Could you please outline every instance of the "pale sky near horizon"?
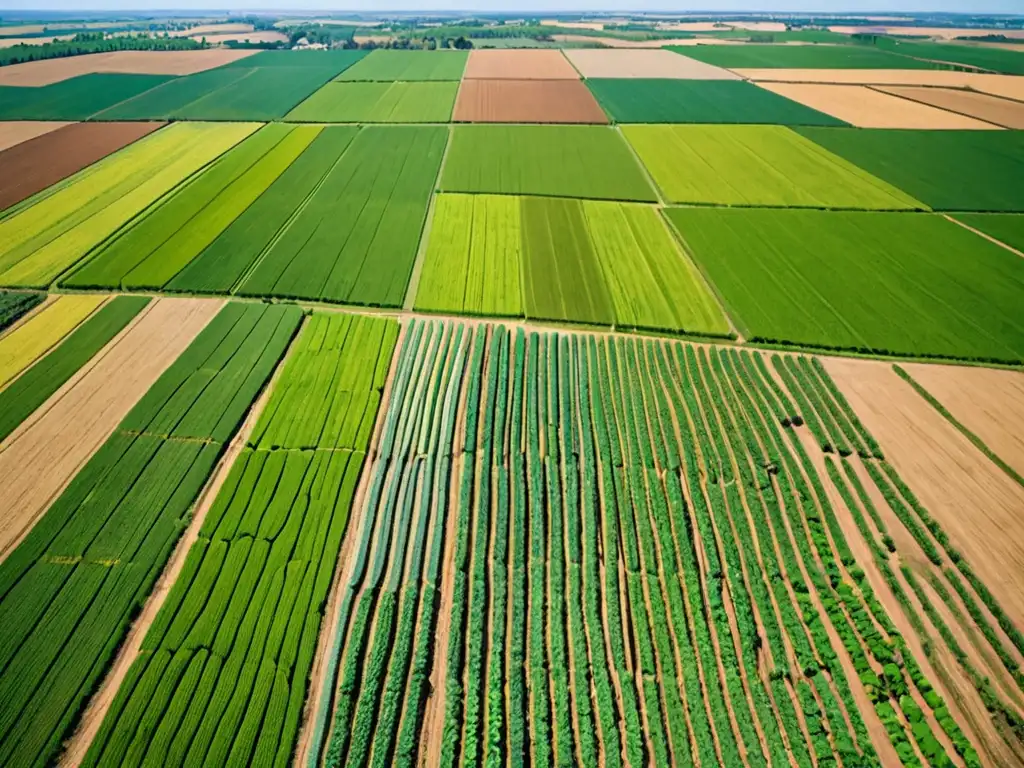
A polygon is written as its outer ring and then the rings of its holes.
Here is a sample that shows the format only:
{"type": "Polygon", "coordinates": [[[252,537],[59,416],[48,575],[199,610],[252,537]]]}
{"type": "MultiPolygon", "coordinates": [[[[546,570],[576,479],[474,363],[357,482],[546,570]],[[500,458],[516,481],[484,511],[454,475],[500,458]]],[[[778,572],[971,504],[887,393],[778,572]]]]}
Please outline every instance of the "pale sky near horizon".
{"type": "Polygon", "coordinates": [[[810,12],[833,13],[901,12],[939,12],[1024,14],[1024,0],[694,0],[674,3],[669,0],[524,0],[520,2],[489,2],[485,0],[387,0],[381,3],[370,0],[221,0],[0,0],[0,16],[5,11],[96,11],[203,10],[211,13],[270,10],[295,13],[301,11],[373,12],[400,11],[464,11],[525,13],[606,11],[723,12],[810,12]]]}

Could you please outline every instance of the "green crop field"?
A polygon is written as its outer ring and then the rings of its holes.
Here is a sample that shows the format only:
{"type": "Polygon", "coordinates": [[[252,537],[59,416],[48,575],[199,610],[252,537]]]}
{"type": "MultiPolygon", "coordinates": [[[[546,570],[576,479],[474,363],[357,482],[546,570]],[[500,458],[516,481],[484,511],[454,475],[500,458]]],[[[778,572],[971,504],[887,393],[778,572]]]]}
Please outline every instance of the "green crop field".
{"type": "Polygon", "coordinates": [[[656,210],[648,205],[515,196],[444,194],[437,198],[425,259],[415,299],[416,310],[496,316],[512,316],[616,326],[625,329],[648,329],[728,336],[730,326],[693,266],[686,260],[656,210]]]}
{"type": "Polygon", "coordinates": [[[1024,215],[1006,214],[957,214],[954,218],[1015,249],[1024,252],[1024,215]]]}
{"type": "Polygon", "coordinates": [[[766,90],[746,81],[724,80],[719,81],[647,79],[590,79],[585,82],[604,109],[617,123],[708,123],[723,124],[738,123],[792,125],[846,125],[842,121],[766,90]]]}
{"type": "Polygon", "coordinates": [[[1012,362],[1024,361],[1024,319],[1019,311],[1024,301],[1024,259],[941,217],[930,214],[677,208],[666,211],[691,254],[707,274],[745,337],[754,340],[868,352],[1012,362]]]}
{"type": "MultiPolygon", "coordinates": [[[[362,128],[343,155],[305,200],[293,199],[290,210],[273,212],[281,224],[270,242],[261,238],[250,240],[244,228],[226,230],[225,237],[238,237],[257,259],[238,287],[238,294],[312,299],[377,306],[401,307],[409,280],[429,202],[448,135],[444,127],[378,126],[362,128]]],[[[273,185],[266,194],[276,194],[273,185]]]]}
{"type": "Polygon", "coordinates": [[[750,44],[746,45],[717,45],[674,47],[668,48],[679,54],[710,64],[727,68],[799,68],[822,69],[929,69],[940,68],[938,64],[919,60],[865,45],[788,45],[750,44]]]}
{"type": "Polygon", "coordinates": [[[370,53],[367,57],[340,74],[336,79],[340,81],[460,81],[469,55],[462,51],[437,51],[391,50],[378,49],[370,53]]]}
{"type": "Polygon", "coordinates": [[[285,120],[296,122],[355,123],[441,123],[450,121],[459,83],[447,82],[400,82],[388,83],[366,82],[331,82],[321,88],[286,115],[285,120]]]}
{"type": "Polygon", "coordinates": [[[178,184],[255,131],[260,125],[251,123],[214,124],[202,123],[177,123],[154,133],[5,211],[0,221],[0,285],[46,286],[178,184]]]}
{"type": "Polygon", "coordinates": [[[177,78],[164,78],[165,82],[136,96],[102,110],[96,110],[92,118],[99,120],[129,120],[168,119],[192,103],[231,85],[250,74],[250,69],[222,67],[177,78]]]}
{"type": "Polygon", "coordinates": [[[253,55],[239,59],[217,69],[280,67],[284,68],[307,67],[321,69],[333,69],[336,76],[369,54],[364,50],[342,49],[332,49],[330,50],[294,51],[284,50],[271,50],[258,52],[253,55]]]}
{"type": "Polygon", "coordinates": [[[0,761],[5,765],[45,764],[55,759],[77,713],[101,681],[117,649],[167,561],[182,530],[181,523],[259,391],[265,385],[298,326],[302,311],[294,307],[232,304],[225,307],[157,381],[28,534],[0,565],[0,612],[5,618],[5,639],[0,657],[5,674],[0,684],[0,761]]]}
{"type": "Polygon", "coordinates": [[[98,73],[79,76],[45,86],[31,87],[0,86],[0,120],[84,120],[149,91],[173,79],[166,76],[151,75],[98,73]]]}
{"type": "Polygon", "coordinates": [[[998,212],[1024,211],[1024,186],[1019,182],[1024,176],[1024,131],[882,130],[799,128],[798,132],[829,150],[895,186],[936,210],[998,212]]]}
{"type": "Polygon", "coordinates": [[[924,209],[928,207],[898,189],[785,127],[779,126],[656,126],[628,125],[620,129],[638,154],[665,197],[669,202],[739,206],[767,206],[848,209],[924,209]]]}
{"type": "Polygon", "coordinates": [[[425,259],[415,299],[415,309],[429,312],[450,312],[496,316],[519,316],[523,314],[521,279],[522,259],[521,202],[517,196],[442,194],[436,197],[425,259]]]}
{"type": "Polygon", "coordinates": [[[148,762],[195,765],[268,765],[288,763],[294,750],[325,604],[398,331],[395,320],[314,314],[302,332],[255,430],[250,446],[242,452],[206,518],[178,579],[143,641],[141,654],[126,676],[83,765],[140,765],[148,762]]]}
{"type": "Polygon", "coordinates": [[[885,39],[879,41],[879,45],[892,52],[906,56],[968,66],[1000,73],[1015,75],[1024,75],[1024,50],[1012,50],[951,43],[940,43],[928,41],[917,41],[885,39]]]}
{"type": "Polygon", "coordinates": [[[453,128],[451,144],[441,178],[441,190],[449,192],[512,194],[654,202],[656,197],[637,162],[622,138],[614,129],[601,126],[521,126],[461,125],[453,128]]]}
{"type": "Polygon", "coordinates": [[[202,172],[164,198],[142,218],[120,232],[116,238],[104,243],[89,262],[64,281],[64,285],[77,288],[100,287],[159,289],[213,242],[222,231],[247,210],[308,146],[320,132],[321,128],[273,123],[264,127],[217,159],[202,172]]]}
{"type": "Polygon", "coordinates": [[[50,351],[0,391],[0,443],[27,418],[140,313],[149,302],[149,298],[120,296],[113,299],[77,327],[50,351]]]}

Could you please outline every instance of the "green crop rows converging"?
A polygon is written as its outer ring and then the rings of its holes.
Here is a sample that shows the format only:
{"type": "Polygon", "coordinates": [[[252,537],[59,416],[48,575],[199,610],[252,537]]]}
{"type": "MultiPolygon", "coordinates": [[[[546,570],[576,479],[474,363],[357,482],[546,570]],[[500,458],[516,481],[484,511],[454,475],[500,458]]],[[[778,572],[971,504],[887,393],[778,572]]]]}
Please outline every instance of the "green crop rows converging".
{"type": "Polygon", "coordinates": [[[933,62],[923,61],[865,45],[716,45],[704,46],[670,47],[676,53],[714,65],[729,68],[793,68],[826,69],[935,69],[942,66],[933,62]]]}
{"type": "Polygon", "coordinates": [[[924,205],[898,189],[785,127],[763,126],[629,125],[621,128],[669,202],[739,206],[763,206],[853,209],[926,209],[924,205]]]}
{"type": "Polygon", "coordinates": [[[450,120],[458,88],[458,82],[329,82],[287,114],[286,120],[296,122],[358,123],[443,123],[450,120]]]}
{"type": "Polygon", "coordinates": [[[614,129],[600,126],[455,126],[441,181],[441,190],[448,192],[515,194],[654,202],[656,197],[628,147],[614,129]]]}
{"type": "Polygon", "coordinates": [[[731,314],[749,339],[866,352],[1014,362],[1024,360],[1024,319],[1018,311],[1024,298],[1024,260],[946,219],[930,214],[678,208],[666,211],[694,258],[709,276],[731,314]]]}
{"type": "Polygon", "coordinates": [[[143,640],[142,651],[124,679],[83,765],[233,765],[270,765],[288,763],[294,750],[324,609],[398,330],[394,320],[336,315],[314,315],[302,332],[248,446],[241,454],[208,513],[171,592],[143,640]]]}
{"type": "Polygon", "coordinates": [[[998,212],[1024,211],[1024,186],[1019,182],[1024,175],[1024,131],[963,131],[830,129],[806,127],[795,129],[818,144],[900,189],[936,210],[998,212]]]}
{"type": "Polygon", "coordinates": [[[0,613],[7,617],[0,657],[0,762],[6,765],[43,764],[54,759],[91,692],[96,689],[123,638],[171,554],[193,504],[218,459],[288,345],[302,316],[299,308],[232,304],[224,308],[151,388],[0,567],[0,613]]]}
{"type": "Polygon", "coordinates": [[[119,103],[135,98],[174,79],[166,76],[137,74],[92,73],[39,87],[0,86],[0,120],[84,120],[115,107],[119,103]]]}
{"type": "Polygon", "coordinates": [[[682,123],[810,125],[841,126],[844,122],[745,81],[727,80],[710,81],[692,80],[634,79],[590,79],[585,82],[605,110],[618,123],[682,123]]]}
{"type": "Polygon", "coordinates": [[[727,336],[730,326],[691,264],[685,260],[661,218],[652,207],[638,204],[500,195],[443,194],[437,198],[427,251],[414,306],[421,311],[521,317],[611,325],[627,329],[651,329],[727,336]]]}
{"type": "Polygon", "coordinates": [[[401,81],[406,82],[429,81],[460,81],[468,58],[468,52],[457,51],[384,50],[379,49],[371,52],[366,58],[341,73],[335,80],[342,81],[401,81]]]}
{"type": "MultiPolygon", "coordinates": [[[[789,419],[777,420],[780,388],[759,354],[658,341],[507,330],[501,326],[412,321],[403,341],[355,532],[358,553],[342,590],[328,668],[313,728],[309,765],[361,765],[384,753],[392,765],[411,766],[427,759],[443,768],[472,763],[588,764],[675,765],[873,764],[880,762],[851,686],[870,699],[895,753],[914,766],[918,749],[934,765],[950,759],[932,728],[937,723],[964,764],[978,766],[978,756],[859,569],[824,484],[836,476],[817,471],[789,419]],[[424,703],[433,694],[444,723],[435,752],[424,754],[424,703]],[[442,632],[438,611],[443,577],[449,598],[442,632]]],[[[819,392],[835,390],[825,375],[819,392]]]]}

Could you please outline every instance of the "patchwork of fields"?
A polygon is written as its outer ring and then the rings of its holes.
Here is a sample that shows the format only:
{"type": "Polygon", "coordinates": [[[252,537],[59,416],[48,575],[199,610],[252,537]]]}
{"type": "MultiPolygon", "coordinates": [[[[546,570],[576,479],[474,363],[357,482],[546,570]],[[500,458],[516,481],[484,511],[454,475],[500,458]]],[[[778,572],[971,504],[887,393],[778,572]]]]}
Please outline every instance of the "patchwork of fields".
{"type": "Polygon", "coordinates": [[[0,757],[0,765],[605,766],[1024,766],[1024,372],[1024,92],[1013,50],[893,40],[854,44],[830,33],[778,33],[806,44],[739,43],[652,48],[401,50],[117,52],[0,69],[0,757]]]}

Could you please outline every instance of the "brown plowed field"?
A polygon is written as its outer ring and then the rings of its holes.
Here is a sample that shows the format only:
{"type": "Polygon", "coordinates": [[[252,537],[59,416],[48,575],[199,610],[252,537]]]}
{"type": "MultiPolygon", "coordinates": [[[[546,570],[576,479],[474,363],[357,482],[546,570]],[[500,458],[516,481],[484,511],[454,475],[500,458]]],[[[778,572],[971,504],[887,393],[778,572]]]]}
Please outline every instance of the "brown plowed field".
{"type": "Polygon", "coordinates": [[[3,513],[0,517],[0,561],[8,554],[147,390],[217,313],[225,302],[205,299],[165,299],[152,302],[139,316],[0,445],[0,477],[5,478],[3,513]]]}
{"type": "Polygon", "coordinates": [[[0,153],[0,211],[5,209],[66,178],[112,153],[162,127],[165,123],[151,122],[98,123],[74,123],[24,142],[0,153]]]}
{"type": "Polygon", "coordinates": [[[945,531],[1017,625],[1024,624],[1024,507],[1024,489],[998,468],[907,383],[900,379],[887,363],[823,358],[823,362],[868,430],[876,437],[890,462],[945,531]]]}
{"type": "Polygon", "coordinates": [[[230,63],[254,54],[257,50],[208,49],[192,51],[120,51],[21,63],[0,68],[0,85],[35,86],[47,85],[81,75],[93,73],[123,73],[181,75],[193,74],[230,63]]]}
{"type": "Polygon", "coordinates": [[[0,151],[6,150],[21,143],[71,124],[66,122],[48,121],[0,121],[0,151]]]}
{"type": "Polygon", "coordinates": [[[845,121],[856,127],[870,128],[925,129],[943,130],[962,129],[981,129],[1000,130],[997,126],[878,91],[864,86],[790,83],[757,83],[760,87],[845,121]]]}
{"type": "Polygon", "coordinates": [[[905,86],[879,86],[877,90],[925,104],[965,115],[1008,128],[1024,129],[1024,103],[972,91],[937,88],[905,86]]]}
{"type": "Polygon", "coordinates": [[[971,367],[916,364],[903,365],[916,382],[944,406],[956,419],[980,438],[990,450],[1019,473],[1024,475],[1024,373],[971,367]]]}
{"type": "Polygon", "coordinates": [[[553,80],[578,79],[579,75],[560,50],[541,49],[527,50],[491,50],[471,50],[464,74],[464,80],[476,79],[553,80]]]}
{"type": "Polygon", "coordinates": [[[454,110],[453,122],[540,123],[609,123],[608,118],[586,86],[579,80],[470,80],[462,82],[454,110]]]}
{"type": "Polygon", "coordinates": [[[711,65],[671,51],[652,49],[568,49],[565,54],[578,71],[586,78],[637,78],[710,80],[739,79],[739,76],[725,69],[711,65]]]}

